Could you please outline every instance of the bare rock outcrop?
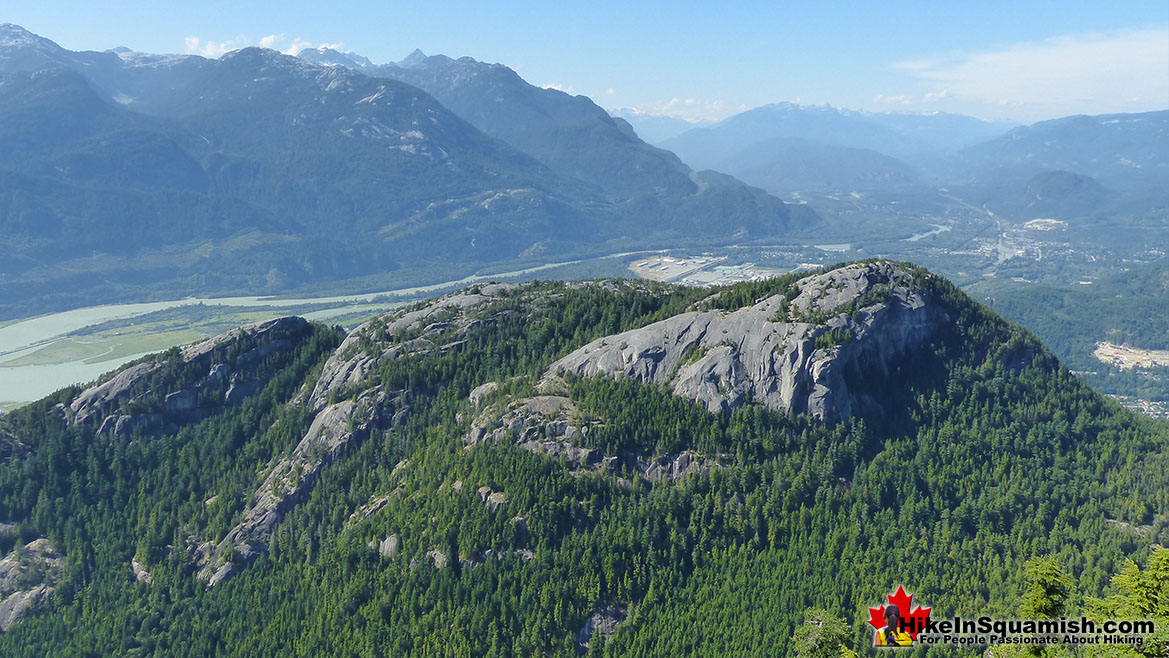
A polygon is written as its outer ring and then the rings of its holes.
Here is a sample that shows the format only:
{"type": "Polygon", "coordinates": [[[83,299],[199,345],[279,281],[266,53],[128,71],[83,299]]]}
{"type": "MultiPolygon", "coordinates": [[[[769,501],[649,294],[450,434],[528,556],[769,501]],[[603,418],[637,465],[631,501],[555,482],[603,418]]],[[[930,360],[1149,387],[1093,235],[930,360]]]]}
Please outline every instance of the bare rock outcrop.
{"type": "MultiPolygon", "coordinates": [[[[650,481],[667,480],[679,481],[693,474],[705,474],[718,465],[717,461],[689,449],[675,454],[653,455],[631,451],[608,457],[602,452],[581,444],[592,429],[602,425],[602,420],[585,417],[570,398],[558,395],[541,395],[511,400],[484,410],[472,421],[470,430],[463,440],[469,447],[488,441],[495,443],[508,441],[528,451],[560,459],[580,468],[576,473],[605,470],[638,473],[650,481]]],[[[480,490],[481,497],[491,493],[485,487],[480,490]]]]}
{"type": "Polygon", "coordinates": [[[685,450],[680,453],[655,456],[632,456],[631,470],[635,470],[641,473],[649,481],[671,480],[677,482],[695,474],[706,475],[719,464],[716,460],[707,458],[692,450],[685,450]]]}
{"type": "Polygon", "coordinates": [[[3,414],[0,412],[0,465],[7,463],[14,460],[21,459],[26,455],[28,451],[27,447],[18,435],[17,431],[3,414]]]}
{"type": "Polygon", "coordinates": [[[550,382],[563,372],[582,377],[612,377],[670,386],[675,394],[704,404],[710,411],[725,411],[753,400],[774,409],[807,413],[829,423],[854,416],[863,400],[851,391],[859,382],[880,380],[902,356],[918,347],[948,320],[944,310],[925,293],[912,287],[912,274],[902,266],[886,261],[844,267],[798,281],[798,294],[790,300],[778,294],[736,311],[690,311],[638,329],[596,340],[550,365],[544,381],[550,382]]]}
{"type": "Polygon", "coordinates": [[[367,519],[386,507],[392,499],[402,491],[404,485],[400,485],[389,493],[372,497],[368,503],[352,513],[346,523],[346,529],[351,528],[362,521],[367,519]]]}
{"type": "Polygon", "coordinates": [[[48,601],[56,589],[45,585],[38,585],[29,589],[16,591],[5,597],[0,598],[0,631],[6,631],[19,621],[29,608],[42,604],[48,601]]]}
{"type": "MultiPolygon", "coordinates": [[[[264,551],[272,533],[287,513],[309,495],[323,468],[340,459],[370,437],[409,420],[411,391],[386,391],[378,373],[395,360],[464,349],[477,327],[520,313],[538,312],[544,293],[506,284],[480,285],[374,319],[352,331],[327,360],[313,386],[304,388],[291,403],[305,408],[314,416],[310,427],[292,453],[274,459],[236,524],[218,541],[202,541],[192,536],[188,550],[198,568],[197,576],[212,586],[229,579],[264,551]],[[494,304],[519,292],[514,304],[494,304]]],[[[374,499],[350,518],[349,524],[355,524],[380,510],[395,492],[374,499]]],[[[482,502],[494,511],[508,506],[504,492],[488,492],[482,502]]],[[[190,405],[190,398],[178,395],[166,401],[179,409],[190,405]]],[[[478,389],[480,398],[490,395],[491,387],[478,389]]],[[[126,389],[124,382],[110,388],[126,389]]]]}
{"type": "MultiPolygon", "coordinates": [[[[425,354],[435,350],[459,349],[462,337],[482,320],[473,316],[476,309],[509,292],[514,286],[496,284],[479,286],[434,300],[409,310],[388,314],[356,328],[329,357],[312,389],[303,391],[294,401],[315,414],[312,424],[292,453],[274,461],[239,521],[219,542],[204,542],[193,549],[199,577],[212,586],[229,578],[264,551],[274,529],[287,512],[307,497],[323,468],[340,459],[374,434],[406,421],[409,413],[409,391],[386,391],[374,373],[392,360],[425,354]]],[[[382,501],[371,501],[370,515],[386,503],[382,501]]],[[[497,507],[506,503],[493,501],[497,507]]]]}
{"type": "Polygon", "coordinates": [[[508,499],[505,492],[499,491],[493,491],[490,487],[484,486],[480,486],[477,491],[481,503],[488,508],[491,512],[495,512],[508,504],[508,499]]]}
{"type": "Polygon", "coordinates": [[[580,442],[597,423],[583,418],[572,401],[567,396],[545,395],[508,402],[506,406],[486,409],[472,421],[471,429],[464,441],[469,447],[485,441],[499,442],[512,439],[519,447],[530,451],[560,458],[566,461],[583,464],[597,463],[601,456],[594,450],[581,446],[580,442]]]}
{"type": "Polygon", "coordinates": [[[584,625],[578,633],[577,639],[578,647],[582,652],[587,650],[592,642],[599,638],[603,642],[608,640],[616,630],[617,626],[627,618],[627,608],[620,606],[605,606],[596,610],[589,616],[584,625]]]}
{"type": "Polygon", "coordinates": [[[380,318],[356,327],[327,361],[313,389],[304,401],[310,409],[319,410],[337,398],[347,396],[351,391],[364,385],[372,372],[394,358],[427,352],[434,349],[451,348],[465,332],[478,324],[479,320],[468,316],[469,311],[495,300],[517,287],[509,284],[489,284],[478,286],[434,300],[416,309],[380,318]],[[400,343],[394,337],[402,332],[418,334],[400,343]]]}
{"type": "Polygon", "coordinates": [[[392,534],[381,541],[378,547],[379,554],[384,558],[389,559],[393,559],[396,555],[399,549],[400,543],[398,536],[396,534],[392,534]]]}
{"type": "Polygon", "coordinates": [[[40,538],[14,549],[0,561],[0,631],[6,631],[14,624],[32,607],[43,603],[49,599],[55,590],[55,584],[65,564],[65,559],[46,538],[40,538]]]}
{"type": "Polygon", "coordinates": [[[196,560],[200,567],[198,576],[213,585],[230,577],[234,572],[233,563],[240,565],[249,563],[263,551],[275,527],[287,512],[306,497],[313,487],[322,468],[336,461],[369,437],[372,432],[390,427],[398,413],[406,407],[405,396],[401,391],[388,394],[376,387],[361,394],[356,400],[347,400],[328,405],[316,415],[308,431],[291,454],[276,461],[252,497],[254,502],[244,510],[241,520],[216,545],[208,542],[198,546],[196,560]]]}
{"type": "Polygon", "coordinates": [[[432,549],[425,554],[430,558],[435,569],[443,569],[448,565],[449,558],[445,552],[437,549],[432,549]]]}
{"type": "Polygon", "coordinates": [[[135,364],[118,372],[106,381],[82,391],[62,412],[71,423],[92,425],[99,433],[110,432],[119,436],[126,436],[135,431],[160,431],[207,418],[238,404],[262,388],[272,375],[257,368],[270,354],[292,351],[313,332],[309,323],[300,317],[284,317],[241,327],[182,349],[174,360],[166,358],[135,364]],[[184,373],[182,379],[189,382],[181,388],[173,388],[178,377],[161,375],[167,371],[184,373]]]}
{"type": "Polygon", "coordinates": [[[153,576],[146,567],[135,557],[131,562],[131,570],[136,581],[148,584],[153,584],[153,576]]]}

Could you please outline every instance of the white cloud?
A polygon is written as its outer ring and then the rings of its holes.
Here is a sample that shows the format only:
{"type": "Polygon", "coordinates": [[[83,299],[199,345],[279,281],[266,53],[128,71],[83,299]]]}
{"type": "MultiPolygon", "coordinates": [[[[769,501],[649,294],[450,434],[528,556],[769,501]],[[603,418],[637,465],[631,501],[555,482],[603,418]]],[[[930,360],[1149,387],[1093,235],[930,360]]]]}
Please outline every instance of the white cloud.
{"type": "Polygon", "coordinates": [[[906,105],[910,104],[912,100],[910,96],[905,95],[887,96],[879,94],[871,100],[873,103],[906,105]]]}
{"type": "Polygon", "coordinates": [[[312,48],[313,44],[311,42],[303,40],[297,36],[293,41],[289,47],[284,50],[284,54],[292,55],[296,55],[302,50],[308,48],[312,48]]]}
{"type": "Polygon", "coordinates": [[[558,83],[547,83],[541,86],[543,87],[541,88],[555,90],[570,94],[575,94],[576,92],[575,88],[558,83]]]}
{"type": "Polygon", "coordinates": [[[674,117],[693,123],[717,121],[750,108],[745,104],[734,105],[720,100],[708,101],[696,98],[686,98],[676,97],[665,101],[661,101],[637,106],[632,108],[641,114],[674,117]]]}
{"type": "Polygon", "coordinates": [[[615,94],[615,90],[612,88],[608,88],[602,93],[606,96],[612,96],[615,94]]]}
{"type": "Polygon", "coordinates": [[[942,56],[897,63],[894,67],[937,86],[937,90],[927,93],[923,100],[931,101],[943,99],[981,107],[985,113],[1024,118],[1040,118],[1080,113],[1094,114],[1118,111],[1144,111],[1169,107],[1169,29],[1158,28],[1060,36],[1040,41],[1017,43],[982,52],[953,53],[942,56]]]}
{"type": "Polygon", "coordinates": [[[251,41],[241,35],[231,39],[223,41],[203,40],[194,36],[188,36],[183,40],[187,54],[197,54],[211,58],[216,58],[230,51],[253,45],[251,41]]]}
{"type": "MultiPolygon", "coordinates": [[[[229,51],[256,45],[266,48],[281,50],[284,54],[295,55],[305,48],[313,48],[314,44],[299,37],[295,38],[289,43],[285,33],[267,35],[256,42],[242,35],[223,41],[204,40],[195,36],[189,36],[184,39],[185,51],[190,54],[197,54],[207,57],[217,58],[229,51]],[[289,46],[284,47],[287,42],[289,46]]],[[[318,46],[345,52],[344,43],[323,43],[318,46]]]]}

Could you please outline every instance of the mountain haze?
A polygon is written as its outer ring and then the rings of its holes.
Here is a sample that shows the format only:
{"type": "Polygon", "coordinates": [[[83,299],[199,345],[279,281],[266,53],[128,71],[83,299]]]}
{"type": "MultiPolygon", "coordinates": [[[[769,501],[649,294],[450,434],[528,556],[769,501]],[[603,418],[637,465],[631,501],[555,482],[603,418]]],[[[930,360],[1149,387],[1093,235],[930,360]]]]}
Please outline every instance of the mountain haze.
{"type": "Polygon", "coordinates": [[[1119,218],[1147,225],[1164,224],[1169,212],[1169,189],[1163,184],[1169,173],[1169,110],[1149,113],[1065,117],[1018,128],[1002,136],[961,150],[947,168],[947,177],[965,194],[1001,212],[1024,219],[1046,216],[1044,206],[1050,207],[1049,215],[1064,218],[1119,218]]]}
{"type": "Polygon", "coordinates": [[[628,122],[638,135],[648,143],[660,146],[663,141],[679,135],[695,127],[691,122],[675,117],[656,115],[640,111],[634,108],[611,108],[608,113],[615,118],[620,118],[628,122]]]}
{"type": "Polygon", "coordinates": [[[0,278],[0,305],[15,311],[140,296],[169,296],[218,291],[276,292],[329,281],[365,286],[447,280],[497,262],[528,262],[659,245],[773,238],[817,220],[808,210],[792,215],[780,200],[726,177],[693,173],[671,154],[646,145],[589,101],[531,87],[505,67],[439,58],[414,72],[462,110],[454,112],[421,88],[348,60],[354,67],[316,64],[268,50],[248,48],[211,61],[197,56],[146,55],[124,51],[73,53],[13,25],[0,26],[0,72],[6,92],[0,104],[0,139],[5,153],[0,172],[12,191],[0,207],[0,224],[8,235],[0,278]],[[480,94],[502,95],[504,110],[471,115],[468,108],[491,105],[480,94]],[[474,85],[445,84],[450,75],[470,75],[474,85]]]}
{"type": "Polygon", "coordinates": [[[913,159],[932,152],[954,150],[1002,133],[1004,127],[959,115],[912,115],[864,113],[828,106],[803,106],[786,101],[752,109],[730,117],[710,126],[698,127],[662,142],[660,146],[672,150],[691,166],[711,168],[756,143],[779,137],[816,140],[833,146],[874,150],[900,159],[913,159]]]}
{"type": "Polygon", "coordinates": [[[871,221],[881,214],[902,219],[907,207],[927,217],[939,217],[962,207],[987,208],[1002,218],[1022,223],[1036,218],[1087,219],[1099,224],[1154,226],[1164,223],[1169,202],[1163,182],[1169,171],[1168,111],[1059,118],[1018,127],[947,114],[860,113],[826,106],[810,107],[781,102],[749,110],[710,126],[695,128],[662,142],[689,164],[725,172],[783,198],[810,199],[834,226],[857,221],[854,204],[839,204],[837,197],[856,194],[871,201],[861,212],[871,221]]]}
{"type": "MultiPolygon", "coordinates": [[[[481,63],[468,57],[427,56],[418,49],[400,63],[359,67],[371,75],[399,80],[421,88],[480,130],[530,155],[559,174],[588,184],[611,200],[636,210],[639,216],[679,222],[696,212],[706,215],[716,204],[723,209],[723,220],[741,214],[773,215],[776,201],[725,177],[692,171],[672,153],[646,144],[620,119],[615,119],[586,97],[530,85],[506,65],[481,63]]],[[[302,58],[351,67],[360,56],[319,49],[302,51],[302,58]]],[[[815,221],[804,209],[784,209],[798,214],[792,224],[806,225],[815,221]]],[[[699,224],[690,224],[691,231],[700,234],[710,230],[699,224]]]]}

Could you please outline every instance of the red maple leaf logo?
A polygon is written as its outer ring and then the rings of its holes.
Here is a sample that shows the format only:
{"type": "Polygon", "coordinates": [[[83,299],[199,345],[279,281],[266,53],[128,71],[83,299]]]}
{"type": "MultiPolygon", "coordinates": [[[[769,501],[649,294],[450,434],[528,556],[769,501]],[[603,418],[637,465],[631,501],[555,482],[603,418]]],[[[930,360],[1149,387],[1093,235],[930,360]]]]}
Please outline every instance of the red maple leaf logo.
{"type": "MultiPolygon", "coordinates": [[[[929,619],[931,608],[921,606],[911,609],[913,596],[906,593],[901,585],[898,585],[896,592],[887,596],[888,604],[896,606],[900,613],[901,629],[906,632],[916,641],[919,632],[924,629],[926,623],[929,619]]],[[[885,627],[884,606],[867,608],[870,615],[869,624],[876,629],[885,627]]]]}

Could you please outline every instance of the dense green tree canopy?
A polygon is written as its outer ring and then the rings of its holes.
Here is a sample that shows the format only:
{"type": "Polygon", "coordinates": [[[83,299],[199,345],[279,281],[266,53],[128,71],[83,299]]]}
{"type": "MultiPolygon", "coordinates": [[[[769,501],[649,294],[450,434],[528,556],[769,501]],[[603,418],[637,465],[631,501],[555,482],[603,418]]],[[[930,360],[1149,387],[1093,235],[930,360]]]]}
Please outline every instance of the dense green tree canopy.
{"type": "MultiPolygon", "coordinates": [[[[1161,573],[1162,552],[1149,557],[1151,544],[1165,544],[1169,493],[1166,427],[1138,418],[1099,396],[1062,368],[1026,331],[1003,321],[939,278],[917,270],[914,283],[944,306],[953,322],[876,386],[885,414],[831,425],[750,405],[720,415],[652,386],[602,379],[570,380],[568,396],[598,427],[586,444],[606,454],[667,455],[690,449],[719,463],[707,474],[651,482],[631,467],[598,472],[500,440],[468,446],[472,388],[497,381],[493,401],[531,395],[547,363],[592,340],[694,308],[739,305],[786,290],[793,280],[739,285],[721,293],[643,284],[532,284],[494,302],[454,347],[384,361],[369,381],[410,393],[410,414],[321,471],[308,495],[283,516],[262,556],[213,589],[195,578],[189,542],[220,539],[238,521],[272,460],[293,450],[313,419],[297,396],[310,389],[339,336],[324,326],[292,353],[267,363],[274,375],[264,389],[237,407],[169,434],[116,437],[62,422],[54,406],[78,395],[74,388],[15,412],[8,420],[28,445],[29,455],[0,466],[0,520],[17,523],[1,550],[44,536],[65,552],[68,563],[54,596],[0,637],[0,655],[252,656],[480,656],[577,655],[580,631],[592,614],[608,606],[626,611],[608,639],[592,638],[589,651],[599,655],[790,655],[801,646],[864,646],[872,639],[865,612],[898,582],[944,614],[1010,613],[1023,601],[1045,614],[1061,613],[1031,594],[1037,581],[1047,602],[1068,588],[1033,557],[1052,555],[1086,595],[1107,596],[1111,584],[1140,606],[1149,586],[1125,561],[1150,559],[1149,573],[1161,573]],[[818,640],[805,631],[805,610],[822,608],[818,640]],[[136,581],[129,564],[135,557],[151,571],[153,585],[136,581]],[[504,497],[495,509],[483,503],[481,486],[504,497]],[[396,536],[393,558],[369,548],[396,536]]],[[[377,339],[409,341],[412,334],[390,335],[383,321],[351,349],[376,349],[377,339]]]]}

